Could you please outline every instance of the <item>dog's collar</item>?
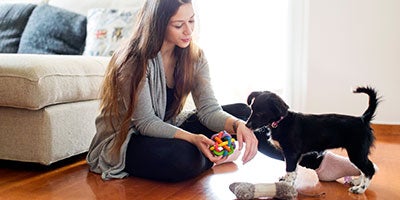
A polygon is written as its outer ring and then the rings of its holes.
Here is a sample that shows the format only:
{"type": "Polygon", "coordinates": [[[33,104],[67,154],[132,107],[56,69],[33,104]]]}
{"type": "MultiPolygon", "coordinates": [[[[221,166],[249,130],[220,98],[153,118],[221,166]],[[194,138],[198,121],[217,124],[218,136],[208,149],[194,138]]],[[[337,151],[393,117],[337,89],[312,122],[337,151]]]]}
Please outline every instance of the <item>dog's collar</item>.
{"type": "Polygon", "coordinates": [[[277,128],[279,124],[284,118],[282,115],[281,118],[277,121],[272,122],[270,126],[273,128],[277,128]]]}

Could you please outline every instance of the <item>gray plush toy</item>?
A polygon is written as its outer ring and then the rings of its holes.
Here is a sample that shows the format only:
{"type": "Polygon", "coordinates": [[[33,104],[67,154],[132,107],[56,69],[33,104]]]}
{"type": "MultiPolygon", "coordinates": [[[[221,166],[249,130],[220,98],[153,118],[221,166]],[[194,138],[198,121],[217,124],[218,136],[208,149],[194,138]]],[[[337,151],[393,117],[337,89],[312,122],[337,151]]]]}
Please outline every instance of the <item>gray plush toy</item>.
{"type": "Polygon", "coordinates": [[[255,184],[243,182],[235,182],[230,185],[229,188],[236,196],[239,199],[244,199],[242,200],[264,197],[271,197],[279,199],[288,199],[288,200],[296,198],[298,193],[297,192],[295,188],[289,184],[285,182],[267,183],[263,183],[255,184]]]}

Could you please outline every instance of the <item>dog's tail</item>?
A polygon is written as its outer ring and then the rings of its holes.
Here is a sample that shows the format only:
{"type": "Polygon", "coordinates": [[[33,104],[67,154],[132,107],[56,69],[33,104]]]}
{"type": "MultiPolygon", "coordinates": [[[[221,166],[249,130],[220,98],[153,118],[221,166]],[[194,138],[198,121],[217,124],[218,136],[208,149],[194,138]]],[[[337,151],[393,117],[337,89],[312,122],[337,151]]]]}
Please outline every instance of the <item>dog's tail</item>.
{"type": "Polygon", "coordinates": [[[377,97],[377,91],[371,87],[358,87],[352,92],[357,93],[364,93],[368,94],[369,98],[369,105],[367,109],[363,114],[361,117],[363,119],[364,123],[370,123],[370,122],[375,116],[375,112],[378,105],[380,101],[380,99],[381,98],[377,97]]]}

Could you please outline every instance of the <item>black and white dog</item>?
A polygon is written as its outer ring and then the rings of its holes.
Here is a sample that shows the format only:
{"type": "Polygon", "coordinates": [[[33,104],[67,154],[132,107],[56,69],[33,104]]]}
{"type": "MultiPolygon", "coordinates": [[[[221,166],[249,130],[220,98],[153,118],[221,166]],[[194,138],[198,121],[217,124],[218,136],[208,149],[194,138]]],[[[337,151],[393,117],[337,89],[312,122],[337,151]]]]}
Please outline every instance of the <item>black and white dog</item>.
{"type": "Polygon", "coordinates": [[[375,173],[374,164],[367,158],[370,152],[370,148],[373,144],[375,138],[370,123],[374,116],[375,111],[378,105],[379,101],[376,90],[370,87],[358,87],[352,92],[357,93],[365,93],[369,95],[369,106],[362,116],[358,117],[335,114],[324,114],[318,115],[297,113],[288,110],[289,106],[277,95],[271,92],[266,91],[262,92],[253,92],[248,96],[247,103],[251,106],[252,112],[250,117],[247,122],[246,126],[253,130],[266,126],[270,129],[271,139],[273,144],[282,150],[286,164],[286,175],[281,179],[293,185],[296,178],[296,168],[303,154],[310,152],[322,152],[327,149],[336,148],[342,148],[346,149],[350,160],[361,172],[361,176],[352,183],[355,185],[348,190],[353,193],[363,193],[369,185],[371,179],[375,173]]]}

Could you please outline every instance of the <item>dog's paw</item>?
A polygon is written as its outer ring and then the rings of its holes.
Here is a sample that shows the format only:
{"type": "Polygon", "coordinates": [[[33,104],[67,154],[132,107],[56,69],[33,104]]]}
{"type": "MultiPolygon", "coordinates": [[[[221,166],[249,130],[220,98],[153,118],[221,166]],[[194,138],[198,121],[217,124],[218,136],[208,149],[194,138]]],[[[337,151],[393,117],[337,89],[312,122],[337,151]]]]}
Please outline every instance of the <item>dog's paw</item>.
{"type": "Polygon", "coordinates": [[[292,186],[294,185],[296,177],[297,177],[297,173],[295,172],[287,172],[285,176],[280,178],[279,179],[280,182],[285,182],[292,186]]]}
{"type": "Polygon", "coordinates": [[[356,194],[360,194],[364,193],[367,188],[365,185],[356,185],[358,186],[354,186],[349,188],[349,192],[356,194]]]}
{"type": "Polygon", "coordinates": [[[365,191],[368,187],[370,183],[370,179],[361,175],[359,178],[353,180],[352,184],[354,184],[355,185],[351,187],[350,186],[349,191],[356,194],[361,194],[365,192],[365,191]]]}
{"type": "Polygon", "coordinates": [[[348,184],[350,184],[352,186],[357,186],[361,184],[361,179],[358,177],[350,177],[346,179],[345,178],[345,183],[348,184]]]}

